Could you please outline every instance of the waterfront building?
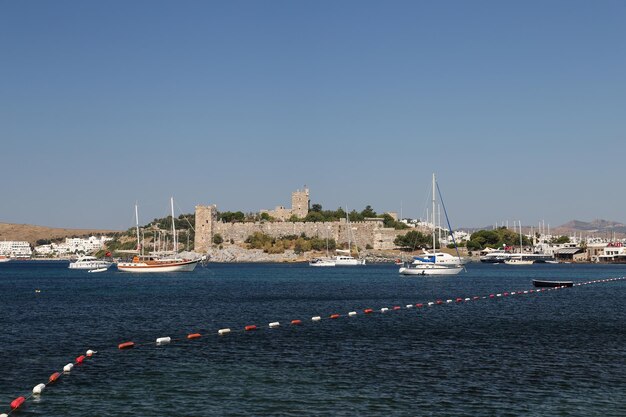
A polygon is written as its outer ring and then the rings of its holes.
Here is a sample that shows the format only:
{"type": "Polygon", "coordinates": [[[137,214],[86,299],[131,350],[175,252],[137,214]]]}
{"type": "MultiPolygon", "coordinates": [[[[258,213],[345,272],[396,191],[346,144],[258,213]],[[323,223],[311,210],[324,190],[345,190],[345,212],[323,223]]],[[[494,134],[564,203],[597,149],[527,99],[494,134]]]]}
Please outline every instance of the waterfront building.
{"type": "Polygon", "coordinates": [[[0,241],[0,255],[9,256],[17,258],[30,258],[32,254],[32,250],[30,244],[25,241],[0,241]]]}

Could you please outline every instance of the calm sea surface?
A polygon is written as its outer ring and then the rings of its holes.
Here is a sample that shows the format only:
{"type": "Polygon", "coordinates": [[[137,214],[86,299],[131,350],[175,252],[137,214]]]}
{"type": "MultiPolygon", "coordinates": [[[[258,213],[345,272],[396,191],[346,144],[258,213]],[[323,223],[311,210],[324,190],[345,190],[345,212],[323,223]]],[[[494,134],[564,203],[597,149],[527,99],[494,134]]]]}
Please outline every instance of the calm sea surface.
{"type": "Polygon", "coordinates": [[[14,397],[29,394],[34,386],[90,348],[99,353],[13,414],[19,416],[178,416],[271,415],[289,416],[454,415],[626,416],[626,280],[534,294],[504,297],[418,309],[405,309],[405,304],[531,289],[531,278],[584,280],[626,276],[626,266],[576,265],[547,265],[519,266],[468,264],[468,273],[446,278],[400,278],[394,265],[316,269],[303,265],[210,265],[190,273],[141,276],[112,271],[98,274],[67,270],[67,263],[13,262],[0,264],[0,413],[7,412],[14,397]],[[116,346],[123,341],[152,342],[158,337],[182,338],[197,331],[205,336],[157,347],[152,344],[121,351],[116,346]],[[362,309],[398,306],[403,310],[364,315],[362,309]],[[340,319],[311,323],[311,316],[327,316],[339,312],[340,319]],[[239,331],[223,337],[215,335],[218,329],[227,327],[239,331]],[[260,326],[257,332],[238,332],[251,323],[260,326]],[[266,329],[269,322],[280,321],[279,329],[266,329]],[[291,319],[302,319],[303,326],[289,326],[291,319]],[[359,311],[358,317],[347,318],[348,311],[359,311]]]}

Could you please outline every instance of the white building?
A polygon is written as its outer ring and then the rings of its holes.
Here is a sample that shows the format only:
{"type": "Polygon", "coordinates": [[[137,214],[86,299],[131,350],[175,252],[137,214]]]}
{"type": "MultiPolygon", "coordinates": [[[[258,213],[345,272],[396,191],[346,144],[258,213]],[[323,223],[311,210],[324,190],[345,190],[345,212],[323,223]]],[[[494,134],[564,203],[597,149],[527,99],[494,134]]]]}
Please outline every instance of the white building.
{"type": "Polygon", "coordinates": [[[90,254],[102,249],[107,241],[113,240],[112,238],[104,236],[99,237],[91,236],[87,239],[81,238],[66,238],[64,243],[57,244],[53,243],[46,245],[36,246],[35,251],[41,255],[68,255],[81,253],[84,254],[90,254]]]}
{"type": "Polygon", "coordinates": [[[32,251],[29,243],[25,241],[0,241],[0,255],[9,256],[19,258],[30,258],[32,254],[32,251]]]}

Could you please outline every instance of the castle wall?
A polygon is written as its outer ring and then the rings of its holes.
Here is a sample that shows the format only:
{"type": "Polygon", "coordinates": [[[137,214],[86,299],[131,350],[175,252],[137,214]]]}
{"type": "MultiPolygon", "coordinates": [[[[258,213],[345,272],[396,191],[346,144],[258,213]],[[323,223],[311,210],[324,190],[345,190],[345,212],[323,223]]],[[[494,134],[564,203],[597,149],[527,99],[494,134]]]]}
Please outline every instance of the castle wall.
{"type": "Polygon", "coordinates": [[[251,235],[256,232],[260,232],[276,238],[280,238],[290,235],[325,238],[333,239],[339,244],[346,243],[350,240],[353,246],[355,244],[363,250],[368,244],[377,250],[394,248],[393,240],[399,235],[405,234],[407,230],[399,231],[389,228],[384,228],[382,219],[368,219],[364,221],[347,223],[345,219],[335,222],[289,222],[285,221],[271,222],[247,222],[225,223],[217,221],[217,211],[216,206],[196,206],[196,219],[195,250],[202,253],[207,251],[212,244],[214,234],[220,234],[225,241],[241,244],[251,235]]]}

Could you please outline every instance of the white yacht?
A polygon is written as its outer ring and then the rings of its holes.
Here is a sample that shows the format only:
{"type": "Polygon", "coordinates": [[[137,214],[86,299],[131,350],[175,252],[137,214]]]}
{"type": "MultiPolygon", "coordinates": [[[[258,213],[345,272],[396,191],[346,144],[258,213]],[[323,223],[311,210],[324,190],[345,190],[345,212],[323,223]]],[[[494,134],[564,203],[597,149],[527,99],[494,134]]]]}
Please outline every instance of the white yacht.
{"type": "Polygon", "coordinates": [[[70,263],[68,269],[89,270],[100,269],[104,268],[108,269],[113,263],[105,260],[99,259],[93,256],[84,256],[79,258],[75,261],[70,263]]]}
{"type": "Polygon", "coordinates": [[[346,254],[340,254],[334,257],[334,261],[336,266],[348,266],[365,265],[365,259],[361,259],[355,258],[349,254],[351,252],[347,250],[337,250],[337,252],[342,253],[348,253],[346,254]]]}

